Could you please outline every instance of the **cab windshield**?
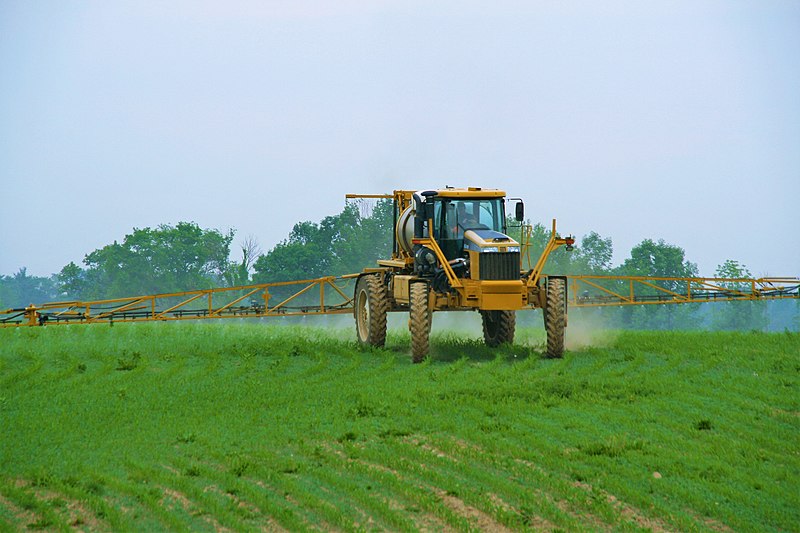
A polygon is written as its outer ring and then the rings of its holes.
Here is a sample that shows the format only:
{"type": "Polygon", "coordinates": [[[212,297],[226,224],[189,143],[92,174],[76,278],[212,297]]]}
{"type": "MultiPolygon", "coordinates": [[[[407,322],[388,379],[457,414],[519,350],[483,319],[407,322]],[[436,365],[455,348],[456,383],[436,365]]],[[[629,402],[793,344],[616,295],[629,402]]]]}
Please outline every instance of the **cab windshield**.
{"type": "Polygon", "coordinates": [[[471,229],[487,229],[505,233],[505,225],[504,204],[502,198],[478,199],[443,198],[436,200],[434,214],[435,234],[438,239],[444,239],[463,238],[464,231],[471,229]]]}

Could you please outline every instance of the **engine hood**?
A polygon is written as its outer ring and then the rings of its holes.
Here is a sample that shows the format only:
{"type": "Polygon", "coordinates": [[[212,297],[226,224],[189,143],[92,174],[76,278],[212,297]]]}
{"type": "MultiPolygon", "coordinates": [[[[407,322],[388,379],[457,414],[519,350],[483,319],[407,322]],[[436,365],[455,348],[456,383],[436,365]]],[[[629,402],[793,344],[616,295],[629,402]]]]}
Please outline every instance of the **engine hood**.
{"type": "Polygon", "coordinates": [[[508,251],[507,248],[512,247],[517,247],[515,251],[519,251],[519,243],[503,233],[488,229],[471,229],[464,232],[465,244],[465,249],[481,252],[486,248],[495,248],[491,251],[508,251]]]}

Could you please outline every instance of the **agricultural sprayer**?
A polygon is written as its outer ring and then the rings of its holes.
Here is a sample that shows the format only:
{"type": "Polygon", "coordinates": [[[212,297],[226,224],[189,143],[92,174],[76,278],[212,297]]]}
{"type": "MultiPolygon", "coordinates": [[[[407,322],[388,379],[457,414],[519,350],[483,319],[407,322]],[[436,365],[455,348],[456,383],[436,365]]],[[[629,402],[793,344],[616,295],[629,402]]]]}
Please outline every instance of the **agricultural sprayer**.
{"type": "Polygon", "coordinates": [[[731,279],[727,278],[619,276],[563,276],[542,274],[549,255],[561,245],[571,250],[575,242],[572,236],[560,237],[554,219],[547,243],[535,263],[531,256],[530,232],[525,232],[523,200],[517,198],[507,199],[504,190],[448,187],[434,190],[398,190],[390,195],[349,194],[346,198],[391,200],[393,204],[392,255],[358,273],[310,279],[99,300],[52,302],[0,311],[0,327],[206,319],[354,313],[358,341],[364,345],[382,346],[386,340],[387,316],[390,312],[408,313],[413,362],[421,362],[428,354],[432,315],[438,311],[475,311],[481,314],[484,340],[490,347],[513,342],[517,310],[543,309],[547,357],[563,356],[568,307],[643,305],[716,301],[795,299],[800,297],[800,278],[731,279]],[[520,242],[510,237],[508,226],[510,220],[518,221],[520,229],[520,242]],[[506,206],[514,201],[514,217],[506,217],[506,206]],[[312,295],[319,295],[313,304],[302,301],[312,295]]]}

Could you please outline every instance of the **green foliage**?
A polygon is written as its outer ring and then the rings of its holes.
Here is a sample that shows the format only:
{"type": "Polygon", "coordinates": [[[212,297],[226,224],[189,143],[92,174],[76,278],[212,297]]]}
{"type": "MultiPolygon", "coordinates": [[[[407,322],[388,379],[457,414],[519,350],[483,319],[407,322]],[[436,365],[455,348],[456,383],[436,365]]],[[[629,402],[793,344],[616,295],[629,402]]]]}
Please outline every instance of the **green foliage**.
{"type": "Polygon", "coordinates": [[[31,276],[27,275],[27,270],[24,266],[16,273],[10,276],[0,275],[0,309],[24,307],[32,303],[40,303],[58,298],[58,294],[54,278],[31,276]]]}
{"type": "Polygon", "coordinates": [[[612,264],[613,248],[611,238],[603,238],[597,233],[592,231],[581,239],[581,243],[576,249],[578,255],[588,267],[587,274],[602,274],[610,271],[612,264]]]}
{"type": "Polygon", "coordinates": [[[249,284],[250,278],[248,267],[247,265],[248,259],[246,255],[240,263],[230,262],[228,266],[223,274],[223,278],[226,285],[230,287],[245,285],[249,284]]]}
{"type": "Polygon", "coordinates": [[[134,229],[131,234],[126,235],[122,243],[115,242],[88,254],[84,260],[87,269],[82,269],[73,263],[67,264],[57,276],[62,292],[74,298],[93,299],[173,292],[211,287],[221,284],[229,268],[230,246],[234,232],[222,233],[217,230],[204,230],[194,223],[181,222],[174,226],[163,224],[155,228],[134,229]]]}
{"type": "Polygon", "coordinates": [[[0,437],[0,523],[5,530],[84,528],[94,530],[245,530],[370,529],[397,530],[541,529],[554,530],[793,530],[800,521],[800,460],[796,453],[800,423],[798,334],[628,332],[553,360],[541,358],[541,332],[521,329],[518,336],[526,345],[487,350],[477,330],[471,335],[433,334],[433,359],[422,365],[410,364],[407,333],[390,331],[386,349],[358,350],[343,331],[241,323],[157,323],[101,327],[77,326],[0,330],[0,437]],[[131,361],[141,353],[132,371],[115,371],[120,360],[131,361]]]}
{"type": "MultiPolygon", "coordinates": [[[[391,257],[393,219],[393,205],[391,201],[382,200],[377,202],[369,216],[362,216],[355,204],[347,204],[340,214],[326,217],[319,224],[307,221],[295,225],[288,238],[254,261],[254,283],[262,283],[309,279],[358,272],[367,267],[375,266],[378,259],[391,257]]],[[[289,289],[282,290],[278,288],[270,291],[279,298],[293,291],[289,289]]]]}
{"type": "MultiPolygon", "coordinates": [[[[663,239],[656,241],[646,239],[632,248],[630,255],[616,271],[617,275],[636,276],[669,277],[690,277],[699,275],[697,265],[685,259],[685,251],[678,246],[666,243],[663,239]]],[[[664,286],[668,288],[677,288],[678,286],[669,282],[665,282],[664,286]]]]}
{"type": "MultiPolygon", "coordinates": [[[[685,259],[685,251],[678,246],[667,243],[662,239],[656,241],[647,238],[631,249],[630,256],[621,265],[610,272],[615,275],[630,276],[665,277],[694,277],[698,275],[697,265],[685,259]]],[[[698,307],[694,305],[667,306],[657,305],[625,307],[610,312],[612,322],[627,328],[657,330],[682,329],[694,329],[702,320],[697,316],[698,307]]],[[[687,290],[684,282],[664,280],[652,283],[669,291],[679,292],[687,290]]],[[[654,288],[637,286],[637,294],[643,296],[655,296],[662,294],[654,288]]],[[[613,289],[624,294],[629,292],[624,282],[619,282],[613,289]]]]}
{"type": "Polygon", "coordinates": [[[57,280],[59,288],[62,294],[67,295],[73,299],[83,299],[88,294],[89,290],[86,271],[71,261],[55,276],[57,280]]]}
{"type": "MultiPolygon", "coordinates": [[[[133,370],[138,367],[139,363],[141,359],[141,354],[137,351],[129,354],[124,348],[122,352],[122,357],[118,359],[118,365],[115,370],[122,371],[128,371],[133,370]]],[[[84,370],[85,372],[85,365],[84,370]]]]}
{"type": "MultiPolygon", "coordinates": [[[[744,302],[727,302],[714,304],[715,312],[712,316],[711,324],[714,329],[721,330],[745,330],[749,329],[760,330],[766,328],[768,321],[766,311],[766,302],[746,301],[744,302]]],[[[746,266],[734,260],[728,259],[722,264],[718,266],[715,273],[716,277],[729,278],[753,278],[746,266]]],[[[719,285],[733,291],[749,291],[753,288],[747,282],[723,282],[719,285]]]]}
{"type": "MultiPolygon", "coordinates": [[[[610,273],[613,250],[612,238],[605,238],[593,231],[581,238],[580,242],[574,246],[572,251],[568,251],[564,246],[560,247],[550,254],[544,269],[544,274],[577,275],[601,275],[610,273]]],[[[532,268],[545,248],[550,237],[551,229],[540,223],[536,223],[531,227],[530,248],[530,265],[526,259],[522,268],[532,268]]],[[[519,239],[518,235],[512,235],[512,237],[519,239]]]]}
{"type": "MultiPolygon", "coordinates": [[[[715,274],[717,277],[734,279],[739,278],[752,278],[752,275],[745,265],[741,264],[735,260],[728,259],[722,264],[717,267],[715,274]]],[[[746,284],[734,282],[724,282],[722,286],[733,289],[747,288],[746,284]]]]}

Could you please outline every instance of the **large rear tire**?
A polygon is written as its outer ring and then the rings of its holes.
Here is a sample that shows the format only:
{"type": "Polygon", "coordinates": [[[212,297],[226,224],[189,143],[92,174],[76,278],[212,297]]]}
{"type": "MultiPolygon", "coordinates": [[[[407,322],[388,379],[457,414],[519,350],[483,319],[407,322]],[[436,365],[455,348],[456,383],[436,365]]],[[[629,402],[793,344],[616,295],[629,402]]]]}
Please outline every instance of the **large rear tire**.
{"type": "Polygon", "coordinates": [[[388,299],[386,289],[382,282],[380,274],[371,274],[360,277],[356,286],[354,302],[354,311],[358,341],[362,344],[379,347],[384,346],[386,337],[387,323],[388,299]]]}
{"type": "Polygon", "coordinates": [[[496,347],[504,343],[513,344],[515,330],[515,311],[500,311],[481,311],[483,326],[483,332],[486,345],[492,347],[496,347]]]}
{"type": "Polygon", "coordinates": [[[559,358],[563,357],[565,340],[566,320],[566,287],[564,279],[558,278],[549,278],[547,283],[546,302],[546,306],[544,310],[544,320],[547,338],[547,347],[546,356],[550,358],[559,358]]]}
{"type": "Polygon", "coordinates": [[[412,363],[421,363],[427,357],[429,350],[429,335],[431,327],[431,314],[428,303],[429,297],[429,291],[427,283],[412,283],[410,288],[409,317],[409,327],[411,335],[412,353],[412,363]]]}

